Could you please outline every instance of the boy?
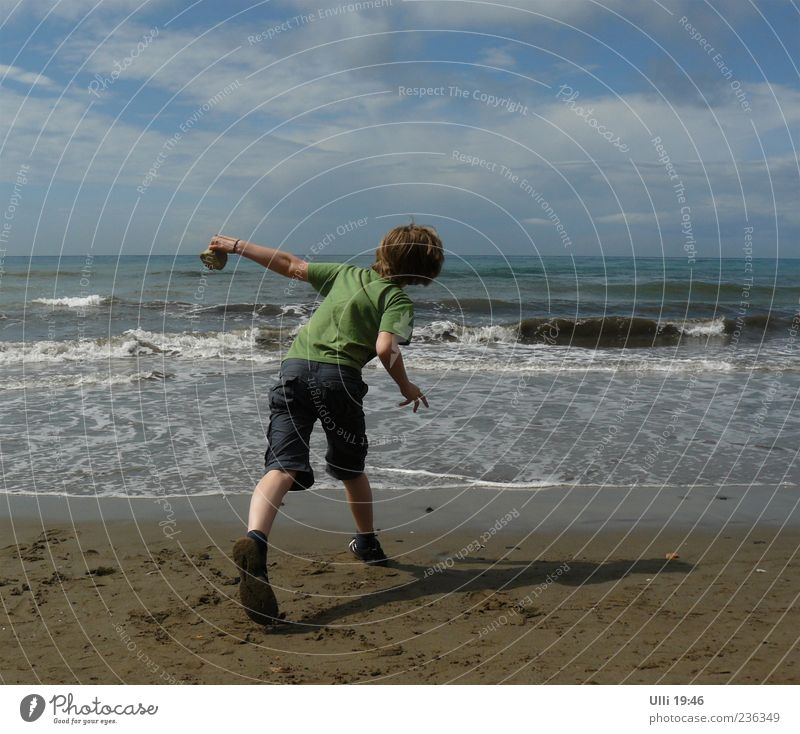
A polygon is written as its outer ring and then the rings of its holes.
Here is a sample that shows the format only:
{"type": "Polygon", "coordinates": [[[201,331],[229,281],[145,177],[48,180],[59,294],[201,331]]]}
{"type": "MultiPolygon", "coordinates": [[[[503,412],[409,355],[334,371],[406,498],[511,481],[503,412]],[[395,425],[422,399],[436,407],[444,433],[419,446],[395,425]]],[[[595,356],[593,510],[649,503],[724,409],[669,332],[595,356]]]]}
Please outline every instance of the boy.
{"type": "Polygon", "coordinates": [[[404,399],[399,406],[429,404],[419,387],[409,380],[397,344],[409,344],[413,325],[413,304],[402,288],[412,284],[428,284],[439,275],[445,257],[441,241],[434,228],[413,224],[393,228],[384,236],[376,252],[376,261],[370,269],[335,263],[309,263],[291,254],[220,235],[211,240],[210,249],[241,255],[287,277],[309,282],[325,299],[313,315],[299,331],[281,365],[280,381],[269,393],[270,418],[264,475],[255,488],[250,506],[247,536],[234,543],[233,558],[240,571],[240,599],[251,620],[267,625],[278,617],[278,605],[267,578],[267,538],[286,491],[307,489],[315,480],[309,461],[309,437],[318,418],[327,436],[326,471],[343,482],[357,531],[348,548],[359,559],[371,565],[386,565],[387,559],[374,533],[371,489],[364,467],[368,446],[362,400],[368,388],[361,378],[361,368],[376,355],[398,386],[404,399]]]}

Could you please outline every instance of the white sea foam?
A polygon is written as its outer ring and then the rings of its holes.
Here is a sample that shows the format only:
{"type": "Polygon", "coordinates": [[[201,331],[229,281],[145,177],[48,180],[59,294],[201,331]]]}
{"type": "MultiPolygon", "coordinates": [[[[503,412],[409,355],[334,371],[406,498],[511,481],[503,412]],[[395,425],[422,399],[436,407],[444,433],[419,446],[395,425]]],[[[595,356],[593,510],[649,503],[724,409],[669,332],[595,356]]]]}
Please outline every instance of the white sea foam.
{"type": "MultiPolygon", "coordinates": [[[[519,343],[520,326],[515,324],[496,324],[471,326],[444,319],[431,322],[415,329],[415,338],[427,342],[459,343],[464,344],[488,344],[499,343],[512,344],[519,343]]],[[[716,319],[703,321],[663,322],[660,327],[668,326],[680,331],[683,335],[691,337],[725,336],[725,320],[721,317],[716,319]]],[[[595,321],[599,331],[602,318],[593,318],[576,321],[577,326],[582,326],[595,321]]]]}
{"type": "MultiPolygon", "coordinates": [[[[563,345],[525,344],[513,341],[513,328],[497,326],[474,327],[448,339],[441,337],[462,328],[452,322],[440,321],[422,327],[418,330],[429,337],[416,339],[404,353],[407,364],[414,369],[443,373],[458,372],[511,374],[599,372],[611,373],[637,371],[658,373],[709,372],[729,372],[735,370],[799,370],[800,366],[789,352],[785,355],[774,350],[769,354],[740,349],[735,354],[719,350],[712,353],[677,352],[671,347],[640,349],[594,349],[563,345]]],[[[248,329],[201,332],[165,332],[131,329],[110,338],[76,339],[58,341],[0,342],[0,365],[96,362],[107,360],[127,360],[151,357],[181,361],[223,360],[261,364],[275,364],[282,358],[284,348],[300,328],[299,324],[287,329],[269,325],[248,329]]],[[[721,320],[689,328],[721,329],[721,320]]]]}
{"type": "Polygon", "coordinates": [[[68,308],[81,308],[89,306],[97,306],[107,302],[110,298],[95,294],[86,296],[82,296],[55,298],[41,298],[33,299],[32,302],[46,305],[63,307],[68,308]]]}
{"type": "Polygon", "coordinates": [[[314,311],[317,305],[313,303],[293,303],[291,304],[286,304],[280,307],[280,316],[295,316],[307,319],[314,311]]]}
{"type": "Polygon", "coordinates": [[[373,471],[377,473],[383,472],[413,476],[427,477],[432,479],[453,480],[459,480],[464,483],[464,487],[484,487],[508,489],[540,489],[552,487],[565,486],[563,482],[555,481],[540,480],[521,482],[503,482],[491,481],[466,475],[446,473],[439,473],[426,470],[419,470],[385,467],[373,467],[373,471]]]}
{"type": "Polygon", "coordinates": [[[683,334],[694,337],[713,336],[723,336],[725,332],[725,322],[723,318],[718,318],[713,320],[697,323],[690,326],[685,322],[674,325],[679,327],[683,334]]]}
{"type": "MultiPolygon", "coordinates": [[[[152,500],[166,497],[178,501],[186,500],[191,502],[192,498],[213,497],[249,496],[253,491],[249,489],[229,490],[219,489],[210,489],[193,491],[188,496],[183,488],[176,488],[175,493],[127,492],[109,490],[99,494],[91,494],[76,492],[1,488],[0,494],[20,497],[65,496],[77,498],[88,498],[95,502],[99,496],[105,499],[121,498],[127,500],[152,500]]],[[[543,487],[535,487],[534,489],[562,488],[566,491],[579,490],[608,490],[619,489],[642,490],[690,490],[743,488],[749,491],[767,490],[773,492],[777,486],[794,490],[800,489],[800,484],[794,482],[782,481],[775,483],[733,483],[729,482],[708,484],[688,483],[649,483],[645,484],[637,482],[627,483],[565,483],[543,487]]],[[[339,489],[339,484],[321,479],[307,492],[325,491],[339,489]]],[[[482,483],[478,483],[468,488],[473,489],[492,489],[496,488],[482,483]]],[[[437,485],[436,489],[459,489],[464,485],[437,485]]],[[[394,489],[394,486],[383,486],[379,483],[373,483],[373,489],[394,489]]],[[[509,490],[505,485],[502,490],[509,490]]],[[[516,489],[526,489],[522,487],[516,489]]]]}
{"type": "Polygon", "coordinates": [[[139,372],[132,374],[125,374],[105,375],[101,374],[81,375],[58,375],[20,380],[8,380],[0,382],[0,391],[26,390],[30,391],[68,389],[80,387],[98,387],[135,384],[141,381],[161,381],[173,376],[168,373],[166,374],[156,370],[139,372]]]}
{"type": "Polygon", "coordinates": [[[431,341],[449,342],[456,341],[467,344],[496,343],[516,343],[518,331],[516,327],[508,325],[490,325],[470,327],[459,324],[449,320],[438,320],[425,325],[415,330],[414,335],[416,339],[431,341]]]}
{"type": "Polygon", "coordinates": [[[162,333],[131,329],[109,339],[19,342],[0,343],[0,364],[84,362],[163,355],[173,358],[193,361],[208,359],[246,360],[262,363],[270,363],[279,360],[279,355],[259,348],[255,342],[262,331],[258,329],[246,329],[223,332],[193,333],[162,333]]]}
{"type": "Polygon", "coordinates": [[[608,352],[572,347],[536,347],[516,345],[513,350],[491,350],[463,346],[449,353],[436,349],[426,349],[413,352],[409,350],[404,356],[406,364],[413,369],[436,372],[443,375],[449,372],[489,373],[519,375],[543,373],[570,373],[593,372],[615,373],[636,372],[666,373],[703,372],[728,372],[741,368],[737,363],[723,359],[705,359],[693,358],[677,359],[672,356],[643,355],[639,353],[608,352]]]}

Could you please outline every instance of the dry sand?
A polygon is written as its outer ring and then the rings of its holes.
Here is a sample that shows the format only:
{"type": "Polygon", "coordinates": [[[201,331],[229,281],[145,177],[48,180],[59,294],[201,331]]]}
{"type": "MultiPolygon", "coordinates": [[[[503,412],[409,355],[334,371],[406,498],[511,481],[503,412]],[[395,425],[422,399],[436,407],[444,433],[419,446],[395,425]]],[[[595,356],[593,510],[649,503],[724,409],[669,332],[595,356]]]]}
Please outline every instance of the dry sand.
{"type": "MultiPolygon", "coordinates": [[[[182,509],[178,525],[158,525],[151,509],[144,523],[124,520],[129,503],[101,503],[77,521],[73,507],[10,507],[0,523],[5,541],[0,552],[0,667],[3,683],[481,683],[800,683],[796,606],[800,584],[799,529],[774,525],[657,529],[616,524],[607,527],[519,529],[525,513],[476,547],[489,521],[477,520],[456,530],[396,528],[381,535],[386,550],[394,559],[388,568],[367,568],[345,551],[346,535],[303,528],[284,520],[273,536],[281,549],[270,551],[270,576],[287,622],[265,629],[250,622],[238,603],[238,578],[230,557],[232,542],[241,535],[240,523],[216,509],[182,509]]],[[[491,518],[501,517],[508,504],[492,508],[491,518]]]]}

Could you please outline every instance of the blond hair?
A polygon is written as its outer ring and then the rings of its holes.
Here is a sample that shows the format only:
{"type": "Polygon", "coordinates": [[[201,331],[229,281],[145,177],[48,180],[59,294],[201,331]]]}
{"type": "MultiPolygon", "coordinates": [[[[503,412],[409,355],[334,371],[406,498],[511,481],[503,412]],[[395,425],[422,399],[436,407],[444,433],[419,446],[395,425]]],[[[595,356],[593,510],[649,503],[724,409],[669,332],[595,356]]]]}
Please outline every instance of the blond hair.
{"type": "Polygon", "coordinates": [[[439,275],[444,259],[444,251],[441,239],[435,229],[430,226],[420,225],[413,223],[397,227],[386,233],[376,251],[376,260],[372,267],[381,277],[391,280],[399,285],[410,285],[417,284],[428,285],[439,275]]]}

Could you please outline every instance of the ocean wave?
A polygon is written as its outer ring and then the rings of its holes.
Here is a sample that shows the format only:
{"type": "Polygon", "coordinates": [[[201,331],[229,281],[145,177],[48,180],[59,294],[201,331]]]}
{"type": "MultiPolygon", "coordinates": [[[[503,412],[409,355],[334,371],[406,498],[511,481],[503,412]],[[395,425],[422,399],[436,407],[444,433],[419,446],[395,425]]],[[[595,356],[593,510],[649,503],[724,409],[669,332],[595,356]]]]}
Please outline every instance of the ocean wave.
{"type": "Polygon", "coordinates": [[[515,324],[479,325],[472,326],[448,320],[438,320],[422,326],[415,331],[415,339],[425,342],[455,342],[465,344],[513,343],[587,347],[592,348],[625,347],[648,347],[677,345],[687,339],[697,341],[703,339],[724,342],[737,332],[743,332],[755,338],[789,324],[783,318],[766,315],[753,315],[739,320],[722,317],[709,319],[659,320],[640,317],[613,316],[580,318],[552,317],[537,317],[525,319],[515,324]]]}
{"type": "Polygon", "coordinates": [[[519,327],[514,325],[465,326],[448,320],[438,320],[414,329],[414,340],[433,342],[458,342],[468,344],[503,342],[512,343],[519,341],[519,327]]]}
{"type": "Polygon", "coordinates": [[[423,477],[435,480],[460,480],[465,487],[482,487],[506,489],[527,489],[532,490],[567,486],[563,482],[556,480],[534,480],[522,482],[507,482],[494,481],[466,475],[446,473],[439,473],[426,470],[416,470],[375,466],[371,468],[372,472],[377,474],[384,473],[399,474],[408,476],[423,477]]]}
{"type": "Polygon", "coordinates": [[[719,318],[709,321],[680,324],[670,323],[670,326],[678,329],[682,334],[692,337],[701,337],[706,336],[713,337],[724,336],[727,332],[727,326],[724,318],[719,318]]]}
{"type": "Polygon", "coordinates": [[[171,313],[192,318],[208,314],[228,315],[241,313],[261,316],[292,317],[308,317],[315,309],[318,304],[312,303],[280,304],[253,302],[234,302],[206,304],[201,301],[187,301],[158,299],[142,301],[118,297],[94,295],[54,298],[40,298],[32,299],[32,303],[65,308],[77,308],[103,306],[113,304],[117,309],[128,308],[135,311],[143,310],[153,310],[171,313]]]}
{"type": "MultiPolygon", "coordinates": [[[[671,356],[660,355],[658,360],[671,362],[677,348],[693,345],[694,350],[712,347],[725,351],[734,346],[741,352],[740,347],[764,343],[764,335],[782,321],[756,315],[737,321],[727,318],[664,321],[635,317],[610,316],[579,319],[538,317],[507,324],[464,324],[449,320],[438,320],[418,325],[407,357],[420,365],[437,360],[446,367],[458,362],[478,370],[528,369],[527,362],[547,363],[545,369],[566,369],[563,353],[587,355],[574,369],[585,369],[585,362],[609,364],[612,370],[630,347],[642,355],[654,355],[657,347],[670,347],[671,356]]],[[[272,322],[252,328],[222,330],[169,332],[129,329],[111,337],[17,342],[0,342],[0,364],[77,362],[162,356],[183,360],[220,359],[269,363],[278,361],[301,326],[295,318],[286,323],[272,322]]],[[[711,367],[716,370],[727,369],[722,360],[711,367]]],[[[771,352],[781,348],[782,342],[776,337],[771,352]]],[[[695,362],[698,354],[687,354],[695,362]]]]}
{"type": "Polygon", "coordinates": [[[0,343],[0,364],[45,363],[96,361],[112,359],[126,359],[162,355],[184,360],[225,359],[270,363],[278,360],[278,354],[267,351],[263,348],[280,342],[284,334],[283,330],[261,327],[254,329],[245,329],[222,332],[190,333],[165,333],[151,332],[140,329],[131,329],[110,338],[56,341],[10,342],[0,343]]]}
{"type": "Polygon", "coordinates": [[[790,295],[796,287],[776,283],[767,285],[761,284],[757,285],[722,281],[698,280],[690,282],[686,280],[667,280],[654,279],[631,283],[584,283],[580,288],[584,295],[592,293],[603,293],[610,297],[621,298],[628,300],[651,298],[672,302],[678,300],[686,300],[691,296],[692,302],[701,298],[709,298],[716,302],[732,300],[738,302],[742,296],[743,291],[747,293],[747,298],[752,299],[762,297],[768,300],[784,294],[790,295]]]}
{"type": "Polygon", "coordinates": [[[164,373],[157,370],[128,374],[104,375],[100,374],[84,375],[58,375],[20,380],[7,380],[0,382],[0,391],[31,390],[50,390],[67,389],[81,387],[101,387],[133,384],[145,381],[162,381],[174,377],[173,373],[164,373]]]}
{"type": "Polygon", "coordinates": [[[94,294],[86,296],[79,296],[55,298],[40,298],[32,299],[32,303],[69,308],[81,308],[91,306],[97,306],[111,302],[111,297],[102,296],[98,294],[94,294]]]}
{"type": "Polygon", "coordinates": [[[205,306],[194,304],[180,304],[183,306],[189,305],[188,311],[193,314],[209,313],[226,315],[236,313],[245,313],[257,315],[283,315],[285,307],[273,304],[251,303],[245,302],[243,303],[232,303],[216,304],[205,306]]]}
{"type": "Polygon", "coordinates": [[[534,318],[523,320],[519,325],[519,341],[530,344],[539,343],[595,347],[638,347],[674,344],[683,336],[692,337],[719,335],[724,334],[724,323],[720,320],[681,323],[665,322],[639,317],[609,316],[580,319],[557,318],[553,319],[534,318]]]}
{"type": "Polygon", "coordinates": [[[435,372],[442,375],[453,372],[507,374],[513,378],[542,373],[654,373],[689,373],[730,372],[742,369],[788,371],[794,368],[766,362],[762,365],[748,367],[732,360],[691,358],[679,359],[668,357],[641,359],[632,356],[622,359],[606,352],[598,356],[597,352],[586,350],[578,356],[573,349],[568,352],[557,354],[547,351],[540,351],[535,354],[521,355],[517,352],[504,353],[503,357],[494,357],[483,352],[471,354],[460,352],[448,360],[440,354],[420,355],[413,353],[405,357],[406,365],[416,370],[435,372]]]}
{"type": "Polygon", "coordinates": [[[455,311],[467,314],[472,313],[488,315],[494,312],[518,313],[528,306],[522,299],[514,301],[503,299],[472,297],[474,298],[448,298],[436,300],[415,300],[415,306],[420,309],[424,309],[435,312],[444,311],[455,311]]]}

